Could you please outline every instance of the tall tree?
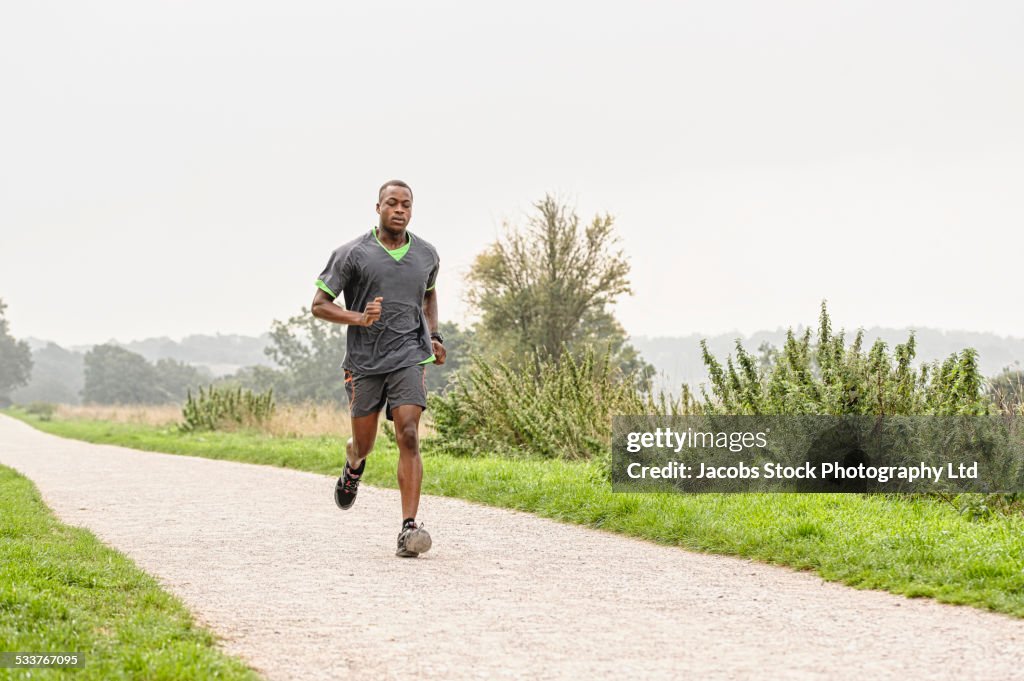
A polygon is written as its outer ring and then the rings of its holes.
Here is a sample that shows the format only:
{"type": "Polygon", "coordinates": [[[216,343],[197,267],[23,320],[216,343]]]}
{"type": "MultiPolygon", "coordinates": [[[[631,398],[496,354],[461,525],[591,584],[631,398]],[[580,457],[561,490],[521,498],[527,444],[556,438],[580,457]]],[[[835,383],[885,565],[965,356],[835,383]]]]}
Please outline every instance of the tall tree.
{"type": "Polygon", "coordinates": [[[550,195],[533,205],[536,210],[522,229],[506,226],[506,236],[492,244],[476,258],[467,277],[470,288],[467,300],[480,315],[481,345],[505,354],[526,352],[544,360],[559,360],[565,347],[574,352],[588,346],[610,348],[617,364],[629,370],[650,368],[626,342],[626,333],[614,317],[611,307],[621,295],[631,293],[628,277],[630,266],[618,245],[613,229],[614,219],[609,215],[597,215],[585,226],[574,210],[550,195]]]}
{"type": "Polygon", "coordinates": [[[25,341],[18,341],[9,334],[9,324],[5,317],[6,305],[0,298],[0,403],[9,403],[9,392],[16,388],[27,384],[33,367],[30,347],[25,341]]]}
{"type": "Polygon", "coordinates": [[[172,398],[160,384],[159,373],[143,356],[112,344],[94,346],[85,356],[84,361],[85,382],[82,394],[85,403],[111,404],[157,404],[169,402],[172,398]]]}

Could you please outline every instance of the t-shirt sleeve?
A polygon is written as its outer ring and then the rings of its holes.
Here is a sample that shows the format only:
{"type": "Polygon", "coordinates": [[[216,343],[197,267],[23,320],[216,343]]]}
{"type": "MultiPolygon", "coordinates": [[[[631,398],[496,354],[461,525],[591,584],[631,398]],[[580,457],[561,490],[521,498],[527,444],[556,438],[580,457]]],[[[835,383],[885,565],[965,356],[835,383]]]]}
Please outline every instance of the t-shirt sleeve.
{"type": "Polygon", "coordinates": [[[436,285],[436,281],[439,269],[439,258],[435,258],[434,266],[433,266],[428,275],[426,289],[428,291],[433,290],[436,285]]]}
{"type": "Polygon", "coordinates": [[[350,249],[338,249],[332,253],[323,271],[315,282],[317,287],[324,291],[334,299],[340,295],[351,278],[350,249]]]}

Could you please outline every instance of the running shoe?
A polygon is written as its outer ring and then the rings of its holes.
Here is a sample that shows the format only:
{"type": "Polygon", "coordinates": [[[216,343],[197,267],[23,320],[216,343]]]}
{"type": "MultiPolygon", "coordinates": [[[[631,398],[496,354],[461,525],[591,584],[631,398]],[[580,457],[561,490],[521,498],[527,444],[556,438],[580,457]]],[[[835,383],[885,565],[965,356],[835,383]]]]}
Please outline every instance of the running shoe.
{"type": "Polygon", "coordinates": [[[403,528],[398,537],[398,542],[396,556],[401,557],[416,557],[421,554],[426,552],[432,547],[432,541],[430,536],[423,526],[414,523],[403,528]]]}
{"type": "Polygon", "coordinates": [[[358,469],[354,471],[346,460],[343,474],[338,480],[336,486],[334,496],[337,506],[343,510],[347,510],[354,504],[361,476],[365,469],[366,461],[365,458],[358,469]]]}

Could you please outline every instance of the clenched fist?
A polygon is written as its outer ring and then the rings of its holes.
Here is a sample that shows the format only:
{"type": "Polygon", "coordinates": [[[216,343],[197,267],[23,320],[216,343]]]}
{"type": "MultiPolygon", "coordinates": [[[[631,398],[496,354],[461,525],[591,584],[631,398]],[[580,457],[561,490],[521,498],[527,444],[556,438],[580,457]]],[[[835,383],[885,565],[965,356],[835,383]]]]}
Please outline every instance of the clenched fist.
{"type": "Polygon", "coordinates": [[[370,326],[375,322],[380,319],[381,315],[383,297],[377,296],[371,303],[367,304],[362,316],[361,325],[366,327],[370,326]]]}

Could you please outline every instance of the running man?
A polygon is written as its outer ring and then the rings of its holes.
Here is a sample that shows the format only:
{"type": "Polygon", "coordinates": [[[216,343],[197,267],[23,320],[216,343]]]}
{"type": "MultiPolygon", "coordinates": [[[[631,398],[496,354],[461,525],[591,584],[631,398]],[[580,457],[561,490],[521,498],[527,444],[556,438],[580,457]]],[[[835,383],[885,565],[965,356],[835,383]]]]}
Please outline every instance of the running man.
{"type": "Polygon", "coordinates": [[[380,410],[386,406],[386,418],[393,421],[400,455],[397,471],[403,518],[396,555],[400,557],[415,557],[431,548],[431,537],[416,521],[423,471],[418,439],[419,419],[426,406],[425,365],[431,363],[443,364],[446,356],[442,335],[438,331],[438,311],[435,285],[439,267],[439,257],[433,245],[406,230],[412,217],[413,194],[410,186],[399,180],[390,180],[380,188],[376,210],[380,217],[378,226],[334,250],[316,283],[317,289],[312,305],[312,314],[319,319],[350,325],[343,368],[350,405],[352,436],[347,443],[347,460],[335,490],[335,503],[343,510],[353,506],[367,455],[372,451],[376,437],[380,410]],[[344,309],[332,302],[343,294],[344,309]]]}

